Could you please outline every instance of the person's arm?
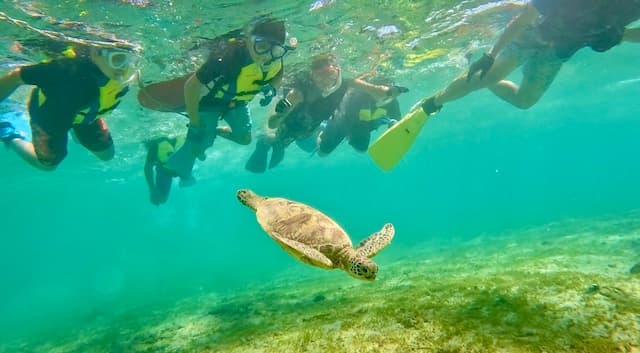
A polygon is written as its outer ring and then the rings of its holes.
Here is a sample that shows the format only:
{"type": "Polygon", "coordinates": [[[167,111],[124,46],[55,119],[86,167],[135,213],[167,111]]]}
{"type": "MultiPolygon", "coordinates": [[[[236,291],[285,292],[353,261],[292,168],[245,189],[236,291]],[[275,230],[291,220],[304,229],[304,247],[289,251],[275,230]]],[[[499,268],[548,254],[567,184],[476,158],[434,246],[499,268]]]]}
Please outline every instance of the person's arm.
{"type": "Polygon", "coordinates": [[[199,108],[199,104],[201,96],[200,93],[205,86],[201,83],[196,74],[194,74],[186,81],[184,89],[184,93],[186,112],[189,118],[190,123],[190,127],[196,128],[200,127],[199,108]]]}
{"type": "Polygon", "coordinates": [[[360,79],[355,79],[352,81],[354,87],[368,94],[372,97],[377,100],[381,100],[387,98],[390,87],[383,85],[375,85],[360,79]]]}
{"type": "Polygon", "coordinates": [[[0,77],[0,102],[4,101],[8,97],[21,85],[25,83],[24,82],[21,77],[20,72],[21,74],[21,69],[20,68],[13,70],[6,74],[0,77]]]}
{"type": "Polygon", "coordinates": [[[202,159],[206,148],[204,144],[206,136],[206,126],[200,121],[199,110],[199,105],[201,97],[201,93],[206,86],[201,82],[197,73],[188,78],[185,84],[184,89],[185,107],[189,120],[186,138],[191,144],[191,149],[194,154],[195,155],[202,159]]]}
{"type": "Polygon", "coordinates": [[[223,74],[231,64],[238,60],[236,53],[237,51],[235,47],[230,47],[223,53],[218,53],[212,54],[198,70],[185,82],[184,91],[185,109],[190,121],[190,127],[195,128],[205,127],[200,125],[199,106],[200,100],[203,96],[203,92],[207,92],[207,86],[222,78],[223,74]]]}
{"type": "Polygon", "coordinates": [[[405,87],[397,86],[393,86],[379,85],[372,84],[361,79],[354,79],[352,82],[353,87],[364,92],[368,94],[372,97],[378,102],[385,102],[389,100],[393,99],[397,97],[401,94],[410,91],[405,87]]]}
{"type": "Polygon", "coordinates": [[[272,115],[268,118],[267,125],[268,129],[277,129],[284,120],[289,113],[289,111],[281,113],[276,113],[272,115]]]}
{"type": "Polygon", "coordinates": [[[287,96],[281,100],[276,104],[276,113],[268,118],[267,126],[271,129],[276,129],[286,118],[293,109],[304,101],[304,95],[299,89],[295,89],[295,88],[288,92],[287,96]]]}
{"type": "Polygon", "coordinates": [[[625,30],[623,36],[623,41],[632,42],[640,42],[640,28],[625,28],[625,30]]]}

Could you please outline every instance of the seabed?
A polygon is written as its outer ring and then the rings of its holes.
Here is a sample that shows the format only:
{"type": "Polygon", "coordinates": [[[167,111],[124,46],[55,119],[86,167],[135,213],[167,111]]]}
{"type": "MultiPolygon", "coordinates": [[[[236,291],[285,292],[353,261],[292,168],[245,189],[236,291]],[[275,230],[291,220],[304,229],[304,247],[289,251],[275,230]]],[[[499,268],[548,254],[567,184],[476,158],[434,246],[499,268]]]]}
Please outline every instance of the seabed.
{"type": "MultiPolygon", "coordinates": [[[[282,274],[277,280],[253,286],[242,291],[223,295],[211,293],[185,299],[171,306],[143,312],[133,311],[96,319],[62,337],[0,345],[0,352],[94,353],[103,352],[127,352],[323,353],[354,352],[520,353],[529,352],[640,353],[640,212],[608,219],[588,220],[570,220],[530,229],[495,235],[483,235],[453,246],[427,242],[415,245],[406,251],[388,250],[376,258],[381,270],[375,283],[361,283],[338,271],[306,270],[304,277],[297,273],[304,265],[293,262],[291,273],[282,274]]],[[[396,237],[403,237],[399,229],[396,237]]]]}

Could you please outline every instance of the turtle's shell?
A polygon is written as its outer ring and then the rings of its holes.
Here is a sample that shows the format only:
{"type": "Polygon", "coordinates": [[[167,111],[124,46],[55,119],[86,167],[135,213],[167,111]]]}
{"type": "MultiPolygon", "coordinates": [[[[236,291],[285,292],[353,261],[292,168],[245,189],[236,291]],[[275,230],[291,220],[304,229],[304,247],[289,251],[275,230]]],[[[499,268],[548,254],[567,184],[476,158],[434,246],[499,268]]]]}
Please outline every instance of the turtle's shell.
{"type": "Polygon", "coordinates": [[[256,211],[258,221],[264,230],[276,241],[278,236],[294,240],[312,247],[321,252],[333,260],[332,253],[347,246],[352,247],[352,243],[346,232],[333,220],[321,212],[307,205],[282,198],[268,198],[258,203],[256,211]]]}

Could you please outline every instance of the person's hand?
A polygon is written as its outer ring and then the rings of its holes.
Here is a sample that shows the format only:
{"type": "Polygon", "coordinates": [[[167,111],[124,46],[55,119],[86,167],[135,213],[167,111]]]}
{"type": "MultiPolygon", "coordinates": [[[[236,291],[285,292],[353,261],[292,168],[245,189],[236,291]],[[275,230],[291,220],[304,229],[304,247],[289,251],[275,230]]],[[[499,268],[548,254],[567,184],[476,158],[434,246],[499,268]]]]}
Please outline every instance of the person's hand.
{"type": "Polygon", "coordinates": [[[467,82],[469,82],[475,73],[480,72],[480,79],[483,79],[489,70],[490,70],[494,63],[495,59],[491,54],[485,53],[482,57],[473,63],[471,65],[468,72],[467,77],[467,82]]]}
{"type": "Polygon", "coordinates": [[[264,107],[270,104],[272,100],[276,95],[277,91],[272,85],[268,84],[261,88],[261,92],[263,93],[263,97],[259,102],[260,106],[264,107]]]}
{"type": "Polygon", "coordinates": [[[280,114],[285,112],[292,107],[292,103],[286,98],[283,98],[276,103],[275,110],[276,113],[280,113],[280,114]]]}
{"type": "Polygon", "coordinates": [[[391,86],[390,86],[387,92],[387,96],[390,97],[395,98],[399,96],[401,94],[409,92],[409,88],[401,86],[393,85],[391,86]]]}
{"type": "Polygon", "coordinates": [[[194,154],[196,156],[200,159],[204,155],[204,151],[206,148],[205,144],[206,130],[203,126],[197,126],[189,125],[186,139],[191,143],[191,147],[194,154]]]}

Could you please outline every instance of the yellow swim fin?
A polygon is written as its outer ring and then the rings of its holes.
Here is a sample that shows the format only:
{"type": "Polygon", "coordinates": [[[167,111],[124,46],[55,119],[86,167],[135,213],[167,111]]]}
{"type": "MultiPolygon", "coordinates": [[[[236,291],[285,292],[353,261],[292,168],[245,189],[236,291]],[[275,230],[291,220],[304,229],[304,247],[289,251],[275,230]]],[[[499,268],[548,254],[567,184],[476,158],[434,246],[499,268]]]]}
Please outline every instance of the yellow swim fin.
{"type": "Polygon", "coordinates": [[[420,102],[406,115],[398,122],[384,133],[369,147],[368,152],[373,161],[382,169],[389,172],[403,157],[408,151],[425,124],[429,117],[423,110],[421,106],[423,102],[420,102]]]}

